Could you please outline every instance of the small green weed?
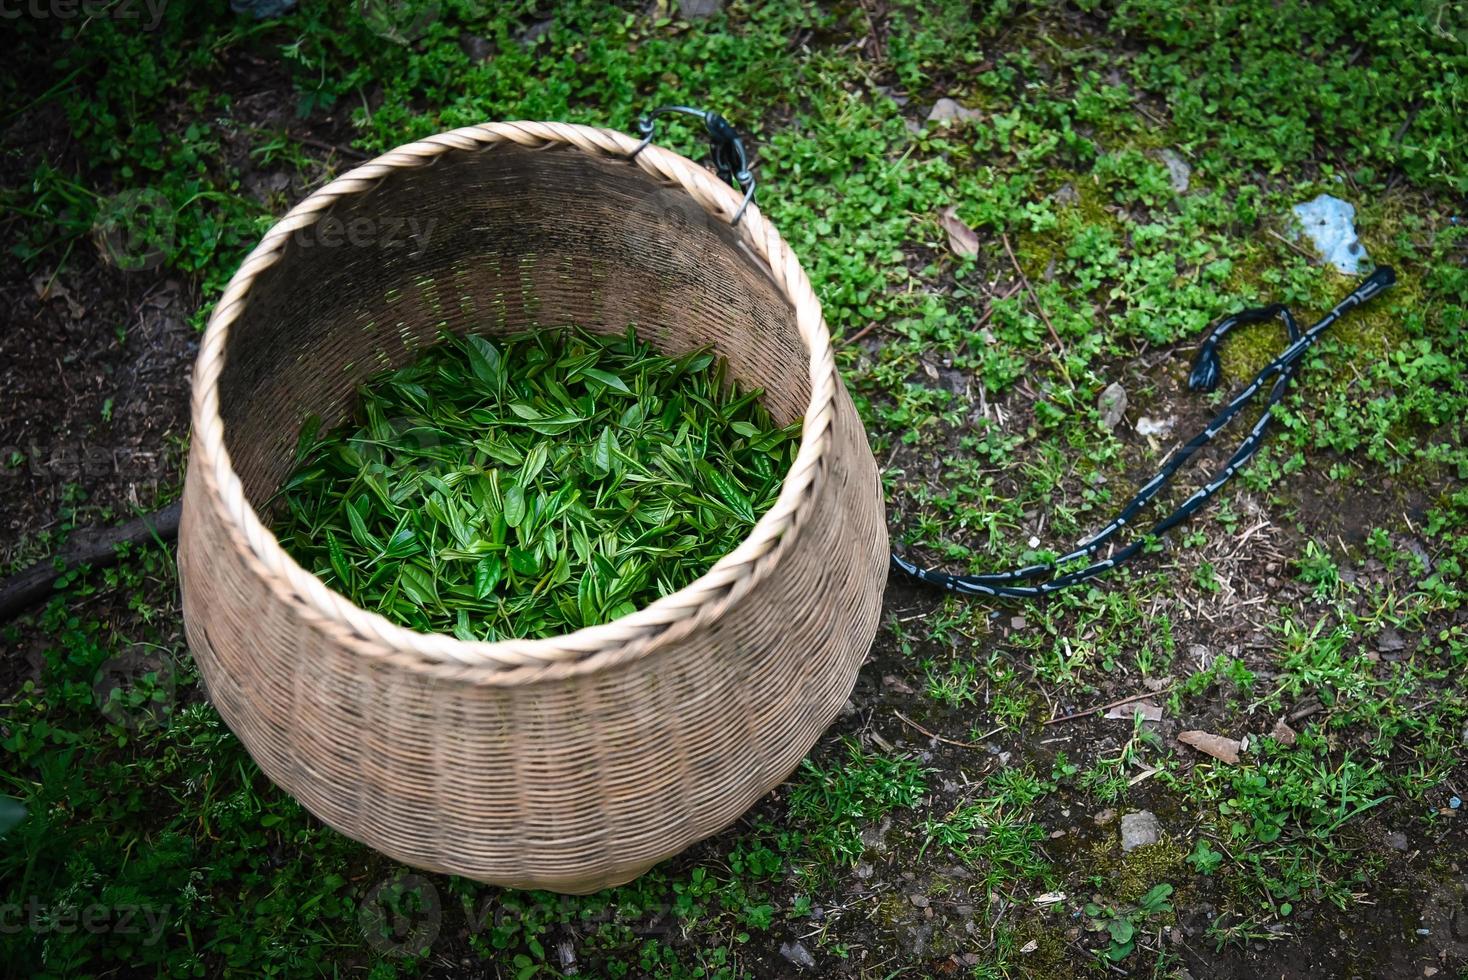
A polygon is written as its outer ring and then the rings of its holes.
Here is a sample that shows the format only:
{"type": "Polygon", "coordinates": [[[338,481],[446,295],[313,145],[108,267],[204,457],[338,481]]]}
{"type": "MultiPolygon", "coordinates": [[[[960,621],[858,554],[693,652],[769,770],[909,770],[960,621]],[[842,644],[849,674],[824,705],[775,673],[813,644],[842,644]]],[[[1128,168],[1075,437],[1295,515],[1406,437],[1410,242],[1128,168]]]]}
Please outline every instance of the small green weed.
{"type": "Polygon", "coordinates": [[[1119,908],[1088,903],[1084,908],[1091,921],[1088,927],[1093,932],[1105,931],[1109,943],[1100,954],[1105,961],[1116,963],[1128,958],[1135,951],[1137,935],[1151,920],[1171,914],[1173,910],[1169,899],[1174,890],[1172,884],[1162,883],[1152,888],[1133,905],[1119,908]]]}
{"type": "Polygon", "coordinates": [[[895,809],[915,807],[926,792],[925,770],[913,760],[888,758],[864,753],[855,741],[847,741],[845,761],[825,770],[808,759],[801,763],[800,775],[790,789],[789,810],[792,820],[803,827],[813,845],[835,860],[850,864],[855,863],[863,853],[861,831],[895,809]]]}

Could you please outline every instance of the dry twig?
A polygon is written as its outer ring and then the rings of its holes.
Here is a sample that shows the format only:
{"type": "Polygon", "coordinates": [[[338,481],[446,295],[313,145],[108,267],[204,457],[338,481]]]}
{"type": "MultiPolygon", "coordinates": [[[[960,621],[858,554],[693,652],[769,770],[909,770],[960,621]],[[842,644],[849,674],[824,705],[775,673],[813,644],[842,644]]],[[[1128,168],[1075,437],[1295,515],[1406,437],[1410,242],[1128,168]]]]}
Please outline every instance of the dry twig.
{"type": "MultiPolygon", "coordinates": [[[[964,742],[951,739],[933,732],[908,718],[900,712],[894,711],[894,716],[905,724],[926,736],[946,744],[961,748],[976,750],[987,750],[987,746],[976,742],[964,742]]],[[[1003,726],[982,734],[981,738],[985,738],[1003,731],[1003,726]]]]}
{"type": "Polygon", "coordinates": [[[1064,716],[1050,719],[1044,723],[1046,726],[1077,719],[1151,697],[1160,697],[1171,692],[1174,688],[1170,686],[1158,691],[1148,691],[1102,705],[1064,716]]]}
{"type": "Polygon", "coordinates": [[[0,582],[0,623],[52,593],[54,582],[68,569],[84,564],[97,568],[114,564],[118,559],[116,547],[123,543],[138,544],[157,539],[167,542],[177,536],[181,505],[176,502],[157,512],[141,516],[119,526],[79,531],[58,555],[38,561],[28,568],[0,582]]]}
{"type": "Polygon", "coordinates": [[[1031,300],[1035,305],[1037,311],[1047,328],[1062,357],[1066,354],[1065,348],[1044,308],[1034,290],[1027,276],[1020,265],[1007,237],[1007,234],[1001,232],[1001,241],[1014,269],[1031,300]]]}

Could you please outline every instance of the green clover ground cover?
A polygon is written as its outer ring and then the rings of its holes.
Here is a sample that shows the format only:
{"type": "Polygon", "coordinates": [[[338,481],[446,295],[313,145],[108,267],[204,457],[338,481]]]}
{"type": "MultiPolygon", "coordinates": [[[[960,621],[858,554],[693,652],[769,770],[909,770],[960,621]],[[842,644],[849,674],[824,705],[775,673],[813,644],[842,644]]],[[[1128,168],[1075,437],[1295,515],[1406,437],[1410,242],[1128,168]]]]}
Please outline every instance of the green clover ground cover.
{"type": "Polygon", "coordinates": [[[630,328],[621,338],[558,330],[504,338],[500,344],[474,334],[437,343],[407,365],[366,382],[354,421],[325,434],[310,423],[300,437],[296,468],[281,489],[286,507],[276,529],[284,545],[302,564],[355,602],[413,629],[454,633],[464,640],[551,636],[607,622],[687,585],[741,541],[775,498],[798,445],[800,424],[777,428],[760,402],[761,390],[742,391],[726,377],[727,362],[702,349],[674,358],[659,355],[630,328]]]}

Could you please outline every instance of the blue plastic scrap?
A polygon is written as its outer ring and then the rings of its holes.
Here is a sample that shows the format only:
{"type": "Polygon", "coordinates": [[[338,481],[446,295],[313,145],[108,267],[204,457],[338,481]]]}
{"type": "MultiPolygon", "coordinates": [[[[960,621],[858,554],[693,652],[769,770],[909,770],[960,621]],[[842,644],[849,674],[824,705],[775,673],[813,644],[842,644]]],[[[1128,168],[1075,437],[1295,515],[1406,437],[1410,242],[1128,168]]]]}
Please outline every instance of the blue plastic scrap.
{"type": "Polygon", "coordinates": [[[1344,275],[1358,275],[1364,269],[1369,269],[1371,264],[1365,248],[1360,242],[1354,227],[1355,207],[1350,203],[1326,194],[1321,194],[1314,199],[1297,205],[1292,209],[1304,232],[1320,255],[1344,275]]]}

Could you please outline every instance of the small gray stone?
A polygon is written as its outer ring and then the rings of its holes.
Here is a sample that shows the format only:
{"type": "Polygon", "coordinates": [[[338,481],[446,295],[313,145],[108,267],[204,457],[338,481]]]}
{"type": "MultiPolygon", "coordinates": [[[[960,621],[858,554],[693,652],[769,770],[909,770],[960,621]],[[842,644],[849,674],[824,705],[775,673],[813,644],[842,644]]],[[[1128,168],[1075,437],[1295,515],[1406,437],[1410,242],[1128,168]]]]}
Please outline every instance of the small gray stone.
{"type": "Polygon", "coordinates": [[[1159,154],[1160,158],[1167,170],[1172,188],[1179,194],[1186,193],[1190,186],[1191,167],[1177,152],[1171,149],[1162,149],[1159,154]]]}
{"type": "Polygon", "coordinates": [[[900,107],[906,106],[910,101],[909,96],[901,93],[893,86],[875,86],[873,90],[876,93],[887,97],[900,107]]]}
{"type": "Polygon", "coordinates": [[[247,185],[255,195],[263,200],[271,194],[286,191],[290,185],[290,175],[284,172],[276,172],[263,175],[257,174],[246,178],[247,185]]]}
{"type": "Polygon", "coordinates": [[[678,0],[679,13],[688,20],[697,20],[704,19],[717,15],[723,8],[723,0],[678,0]]]}
{"type": "Polygon", "coordinates": [[[811,970],[816,968],[816,962],[813,956],[800,942],[793,943],[782,943],[779,950],[781,955],[791,963],[804,970],[811,970]]]}
{"type": "Polygon", "coordinates": [[[531,46],[540,38],[548,33],[554,25],[554,18],[535,21],[516,32],[515,37],[518,42],[527,47],[531,46]]]}
{"type": "Polygon", "coordinates": [[[1397,831],[1386,833],[1385,840],[1388,846],[1395,850],[1406,852],[1409,848],[1409,842],[1404,832],[1397,831]]]}
{"type": "Polygon", "coordinates": [[[1415,556],[1422,566],[1420,574],[1426,575],[1431,573],[1434,567],[1433,560],[1422,541],[1415,538],[1402,538],[1400,544],[1415,556]]]}
{"type": "Polygon", "coordinates": [[[934,924],[929,922],[922,922],[909,926],[905,924],[899,925],[894,938],[899,946],[908,949],[914,960],[921,960],[925,957],[930,946],[934,929],[934,924]]]}
{"type": "Polygon", "coordinates": [[[1103,391],[1099,397],[1097,405],[1100,412],[1102,425],[1109,430],[1114,430],[1120,423],[1126,411],[1128,404],[1127,394],[1123,386],[1117,382],[1113,382],[1103,391]]]}
{"type": "Polygon", "coordinates": [[[910,695],[916,693],[914,688],[908,684],[901,678],[895,675],[888,674],[882,677],[881,682],[883,686],[897,693],[910,695]]]}
{"type": "Polygon", "coordinates": [[[459,37],[459,47],[472,62],[478,63],[488,60],[495,52],[495,44],[482,36],[465,33],[459,37]]]}
{"type": "Polygon", "coordinates": [[[278,18],[291,11],[297,6],[295,0],[231,0],[230,6],[232,11],[238,14],[245,14],[253,17],[258,20],[278,18]]]}
{"type": "Polygon", "coordinates": [[[965,107],[952,98],[945,97],[937,100],[926,118],[926,122],[957,121],[964,121],[976,119],[982,117],[982,112],[965,107]]]}
{"type": "Polygon", "coordinates": [[[939,384],[950,393],[967,397],[969,390],[969,377],[965,372],[944,366],[937,368],[939,384]]]}
{"type": "Polygon", "coordinates": [[[861,833],[861,839],[863,844],[867,849],[877,853],[885,853],[886,847],[886,837],[893,823],[890,815],[882,818],[878,825],[865,828],[861,833]]]}
{"type": "Polygon", "coordinates": [[[1155,815],[1148,810],[1126,813],[1121,818],[1121,844],[1124,852],[1129,852],[1139,847],[1157,843],[1161,835],[1161,827],[1155,815]]]}

